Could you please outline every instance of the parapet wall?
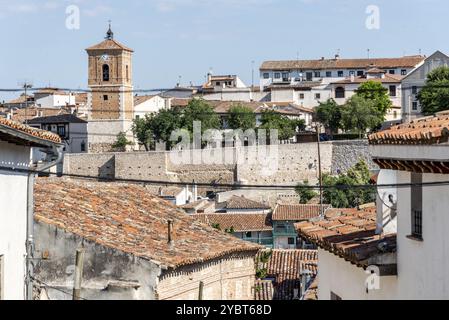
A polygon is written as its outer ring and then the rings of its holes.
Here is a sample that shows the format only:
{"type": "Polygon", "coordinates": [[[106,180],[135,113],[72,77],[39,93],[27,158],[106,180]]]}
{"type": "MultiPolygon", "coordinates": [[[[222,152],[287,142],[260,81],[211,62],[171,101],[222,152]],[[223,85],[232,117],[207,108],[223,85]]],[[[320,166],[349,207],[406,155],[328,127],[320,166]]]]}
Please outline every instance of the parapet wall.
{"type": "MultiPolygon", "coordinates": [[[[225,184],[239,183],[246,184],[294,184],[308,179],[312,183],[317,182],[318,172],[318,152],[316,143],[305,143],[301,144],[278,145],[268,149],[261,147],[230,148],[210,150],[196,150],[164,152],[138,152],[94,154],[66,154],[64,161],[64,174],[98,176],[103,179],[129,179],[159,181],[210,183],[225,184]]],[[[371,169],[377,169],[376,165],[372,162],[367,141],[356,141],[326,142],[321,144],[321,157],[322,169],[324,173],[333,173],[344,172],[361,159],[366,159],[371,169]]]]}

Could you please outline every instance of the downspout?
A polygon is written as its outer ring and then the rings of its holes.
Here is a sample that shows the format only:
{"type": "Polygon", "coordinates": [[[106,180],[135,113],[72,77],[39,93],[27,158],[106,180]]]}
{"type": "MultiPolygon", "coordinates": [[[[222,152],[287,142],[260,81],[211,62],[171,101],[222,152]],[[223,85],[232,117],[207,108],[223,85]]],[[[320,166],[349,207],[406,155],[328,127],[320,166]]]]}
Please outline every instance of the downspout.
{"type": "Polygon", "coordinates": [[[56,160],[50,161],[32,170],[28,173],[27,188],[27,221],[26,228],[27,232],[26,249],[26,276],[25,280],[26,290],[26,300],[33,300],[33,287],[34,267],[33,261],[34,257],[34,183],[36,174],[44,171],[60,163],[63,158],[62,145],[53,145],[47,154],[47,159],[52,155],[57,155],[56,160]]]}

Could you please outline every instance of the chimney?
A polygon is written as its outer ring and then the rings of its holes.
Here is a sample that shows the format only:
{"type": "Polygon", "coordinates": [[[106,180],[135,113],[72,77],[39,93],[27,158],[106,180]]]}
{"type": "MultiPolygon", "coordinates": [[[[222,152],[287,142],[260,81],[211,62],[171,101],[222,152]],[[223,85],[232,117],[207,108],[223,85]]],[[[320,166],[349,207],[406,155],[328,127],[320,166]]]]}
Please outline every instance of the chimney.
{"type": "Polygon", "coordinates": [[[169,219],[168,222],[168,244],[172,245],[174,243],[173,224],[174,224],[173,220],[169,219]]]}
{"type": "Polygon", "coordinates": [[[326,59],[323,57],[321,57],[321,60],[324,61],[326,59]]]}
{"type": "Polygon", "coordinates": [[[339,60],[340,59],[340,55],[338,54],[335,55],[335,60],[339,60]]]}

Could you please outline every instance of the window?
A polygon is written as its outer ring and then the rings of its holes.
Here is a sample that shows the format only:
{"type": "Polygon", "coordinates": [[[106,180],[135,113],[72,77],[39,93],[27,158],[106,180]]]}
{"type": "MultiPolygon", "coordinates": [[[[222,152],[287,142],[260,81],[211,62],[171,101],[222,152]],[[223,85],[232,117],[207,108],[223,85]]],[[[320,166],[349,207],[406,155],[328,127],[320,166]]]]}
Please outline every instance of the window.
{"type": "Polygon", "coordinates": [[[106,82],[110,80],[110,70],[109,65],[105,64],[104,64],[102,68],[103,80],[104,81],[106,82]]]}
{"type": "Polygon", "coordinates": [[[423,230],[422,225],[423,227],[422,210],[423,210],[422,205],[423,192],[422,181],[422,173],[411,173],[411,185],[412,183],[411,190],[411,213],[412,237],[422,239],[423,234],[423,230]]]}
{"type": "Polygon", "coordinates": [[[65,137],[66,133],[65,126],[63,125],[59,125],[57,128],[57,134],[61,137],[65,137]]]}
{"type": "Polygon", "coordinates": [[[3,300],[4,294],[3,295],[4,291],[4,259],[2,255],[0,255],[0,300],[3,300]]]}
{"type": "Polygon", "coordinates": [[[407,70],[406,69],[402,69],[401,71],[401,75],[407,75],[407,70]]]}
{"type": "Polygon", "coordinates": [[[221,82],[216,82],[216,86],[220,86],[221,84],[221,82]]]}
{"type": "Polygon", "coordinates": [[[399,116],[398,115],[397,111],[395,111],[393,112],[393,116],[395,119],[399,116]]]}
{"type": "Polygon", "coordinates": [[[130,66],[126,65],[126,76],[127,82],[129,79],[129,67],[130,66]]]}
{"type": "Polygon", "coordinates": [[[331,300],[333,301],[337,301],[342,300],[342,298],[333,292],[331,292],[331,300]]]}
{"type": "Polygon", "coordinates": [[[394,75],[395,74],[395,70],[393,69],[391,70],[389,70],[389,74],[393,74],[394,75]]]}
{"type": "Polygon", "coordinates": [[[396,87],[395,85],[391,85],[390,87],[389,85],[389,93],[390,97],[396,97],[396,87]]]}
{"type": "Polygon", "coordinates": [[[358,71],[357,72],[357,76],[359,76],[359,77],[364,75],[364,71],[362,70],[358,71]]]}
{"type": "Polygon", "coordinates": [[[86,150],[86,144],[84,140],[81,142],[81,152],[85,152],[86,150]]]}
{"type": "Polygon", "coordinates": [[[281,78],[281,74],[278,72],[274,74],[274,78],[276,79],[280,79],[281,78]]]}
{"type": "Polygon", "coordinates": [[[293,238],[289,237],[288,240],[288,245],[294,245],[295,243],[295,238],[293,238]]]}
{"type": "Polygon", "coordinates": [[[252,232],[246,232],[245,235],[246,238],[252,238],[252,232]]]}
{"type": "Polygon", "coordinates": [[[331,71],[327,71],[326,73],[326,77],[329,77],[327,78],[332,77],[332,72],[331,71]]]}
{"type": "Polygon", "coordinates": [[[305,97],[304,93],[300,93],[299,95],[299,99],[303,100],[305,97]]]}
{"type": "Polygon", "coordinates": [[[355,76],[355,71],[350,71],[349,74],[351,76],[355,76]]]}
{"type": "Polygon", "coordinates": [[[316,93],[315,95],[315,99],[317,100],[321,99],[321,94],[320,93],[316,93]]]}
{"type": "Polygon", "coordinates": [[[265,79],[269,79],[269,73],[263,73],[263,78],[265,79]]]}
{"type": "Polygon", "coordinates": [[[284,72],[283,74],[282,72],[282,79],[284,82],[288,82],[289,80],[289,74],[288,72],[284,72]]]}
{"type": "Polygon", "coordinates": [[[108,101],[108,95],[104,95],[103,97],[104,101],[108,101]]]}
{"type": "Polygon", "coordinates": [[[417,92],[417,86],[412,86],[412,94],[417,94],[418,90],[417,92]]]}
{"type": "Polygon", "coordinates": [[[343,87],[337,87],[335,90],[335,98],[345,98],[345,88],[343,87]]]}
{"type": "Polygon", "coordinates": [[[316,78],[320,78],[321,76],[321,75],[320,71],[315,71],[314,75],[316,78]]]}
{"type": "Polygon", "coordinates": [[[342,71],[338,71],[338,77],[343,77],[344,76],[344,72],[342,71]]]}
{"type": "Polygon", "coordinates": [[[412,104],[412,109],[413,111],[417,111],[418,109],[418,102],[417,101],[413,101],[412,104]]]}
{"type": "Polygon", "coordinates": [[[140,115],[136,115],[135,118],[137,120],[141,119],[140,118],[140,115]]]}
{"type": "Polygon", "coordinates": [[[313,73],[311,72],[307,72],[306,75],[306,80],[308,81],[312,81],[313,77],[313,73]]]}

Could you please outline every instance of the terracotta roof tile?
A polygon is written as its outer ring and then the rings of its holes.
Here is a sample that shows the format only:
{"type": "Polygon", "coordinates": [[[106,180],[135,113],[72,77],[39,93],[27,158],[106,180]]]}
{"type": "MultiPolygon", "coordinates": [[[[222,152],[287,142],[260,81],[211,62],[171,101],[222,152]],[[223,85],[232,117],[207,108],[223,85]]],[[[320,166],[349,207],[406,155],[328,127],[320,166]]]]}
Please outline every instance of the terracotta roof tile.
{"type": "Polygon", "coordinates": [[[281,70],[302,69],[306,70],[339,69],[364,69],[371,66],[384,69],[391,68],[398,68],[402,67],[413,68],[425,60],[425,56],[403,56],[405,57],[393,58],[383,58],[361,59],[332,59],[310,60],[271,61],[267,61],[262,64],[260,70],[281,70]]]}
{"type": "Polygon", "coordinates": [[[369,136],[369,142],[374,145],[383,144],[439,144],[448,142],[449,132],[449,111],[443,111],[431,117],[427,117],[414,120],[409,123],[402,124],[373,134],[369,136]]]}
{"type": "Polygon", "coordinates": [[[273,282],[270,280],[256,280],[255,285],[255,297],[254,297],[256,301],[269,301],[273,300],[274,290],[273,286],[273,282]]]}
{"type": "MultiPolygon", "coordinates": [[[[313,219],[319,217],[320,213],[320,205],[310,204],[279,204],[275,209],[273,215],[273,221],[299,221],[313,219]]],[[[330,206],[325,204],[323,210],[326,211],[330,206]]]]}
{"type": "Polygon", "coordinates": [[[225,208],[228,209],[232,209],[236,210],[243,209],[253,209],[257,210],[259,209],[263,210],[272,208],[268,205],[251,200],[246,198],[242,196],[233,196],[228,200],[226,202],[225,208]]]}
{"type": "Polygon", "coordinates": [[[233,228],[237,232],[264,231],[269,231],[273,230],[271,218],[268,214],[198,214],[192,216],[195,218],[206,224],[211,225],[218,224],[221,230],[224,230],[233,228]]]}
{"type": "Polygon", "coordinates": [[[377,254],[384,253],[379,250],[378,246],[382,243],[386,244],[387,252],[394,252],[396,249],[396,235],[387,235],[389,236],[376,235],[376,209],[374,206],[361,209],[329,209],[326,213],[324,220],[313,222],[301,222],[294,225],[297,230],[299,235],[314,243],[322,248],[342,257],[360,266],[366,266],[366,260],[372,256],[377,254]]]}
{"type": "Polygon", "coordinates": [[[12,129],[40,139],[41,139],[57,143],[61,143],[61,138],[56,134],[46,131],[38,129],[10,120],[4,118],[0,118],[0,128],[2,127],[12,129]]]}
{"type": "Polygon", "coordinates": [[[255,252],[262,247],[238,239],[204,224],[189,216],[170,203],[148,193],[147,189],[143,186],[112,183],[107,183],[51,178],[39,178],[35,186],[35,217],[36,221],[49,224],[102,245],[126,252],[142,258],[157,262],[172,268],[195,263],[199,263],[233,253],[240,252],[255,252]],[[167,232],[169,219],[174,222],[174,241],[173,245],[168,244],[168,236],[167,232]]]}
{"type": "Polygon", "coordinates": [[[267,272],[269,278],[274,278],[274,300],[290,300],[294,298],[295,288],[299,291],[302,271],[307,270],[311,272],[314,277],[317,273],[318,255],[318,250],[273,250],[270,258],[266,266],[267,272]]]}
{"type": "Polygon", "coordinates": [[[87,51],[102,50],[106,50],[115,49],[129,51],[129,52],[133,52],[133,50],[125,46],[117,41],[113,39],[107,39],[98,44],[90,47],[85,50],[87,51]]]}

